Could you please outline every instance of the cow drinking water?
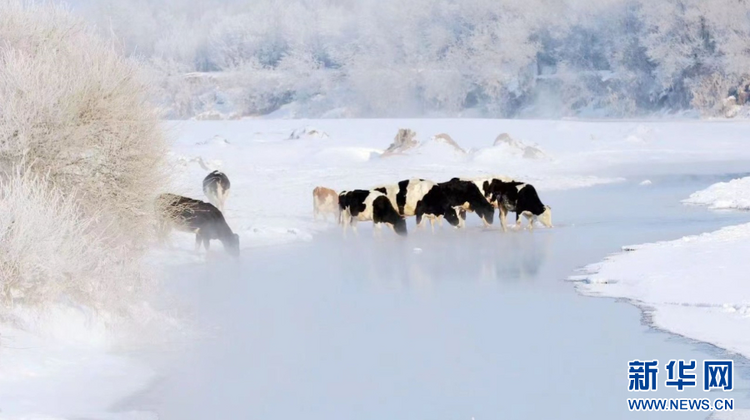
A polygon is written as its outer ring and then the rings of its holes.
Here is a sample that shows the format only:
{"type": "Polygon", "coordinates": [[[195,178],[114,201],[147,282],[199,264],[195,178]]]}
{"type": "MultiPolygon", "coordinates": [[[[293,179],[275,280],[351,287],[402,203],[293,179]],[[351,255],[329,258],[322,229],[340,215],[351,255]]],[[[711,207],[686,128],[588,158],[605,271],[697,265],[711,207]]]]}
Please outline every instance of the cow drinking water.
{"type": "Polygon", "coordinates": [[[506,222],[505,218],[508,212],[516,212],[516,222],[515,227],[520,229],[521,225],[520,216],[524,216],[528,221],[528,225],[529,229],[533,229],[533,223],[537,220],[545,226],[549,228],[553,227],[551,207],[543,204],[540,199],[533,185],[515,181],[511,181],[500,179],[493,179],[490,184],[489,188],[490,192],[490,202],[498,208],[500,212],[501,224],[504,231],[506,230],[506,222]]]}
{"type": "Polygon", "coordinates": [[[390,227],[399,235],[403,236],[407,235],[406,223],[404,219],[390,201],[387,196],[378,191],[372,190],[353,190],[351,191],[344,191],[339,194],[339,204],[341,215],[341,219],[345,232],[350,224],[356,233],[356,225],[357,221],[371,221],[379,228],[381,224],[386,224],[390,227]]]}
{"type": "Polygon", "coordinates": [[[200,248],[201,243],[208,252],[211,240],[217,239],[221,241],[226,252],[235,257],[239,256],[239,236],[233,232],[226,222],[221,212],[213,204],[173,194],[162,194],[157,199],[157,207],[163,228],[173,227],[178,230],[196,234],[196,253],[200,248]]]}
{"type": "Polygon", "coordinates": [[[458,178],[454,178],[449,181],[438,184],[442,189],[448,203],[451,207],[455,208],[460,212],[461,210],[475,212],[482,220],[485,226],[492,225],[494,216],[494,208],[486,198],[479,188],[472,180],[467,180],[458,178]]]}

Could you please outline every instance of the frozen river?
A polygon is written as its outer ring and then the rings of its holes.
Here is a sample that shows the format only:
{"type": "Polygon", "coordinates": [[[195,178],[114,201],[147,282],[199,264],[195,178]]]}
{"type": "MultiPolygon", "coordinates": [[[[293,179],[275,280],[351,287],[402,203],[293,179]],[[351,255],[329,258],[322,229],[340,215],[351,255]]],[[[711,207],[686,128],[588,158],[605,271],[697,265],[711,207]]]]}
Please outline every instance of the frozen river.
{"type": "MultiPolygon", "coordinates": [[[[657,176],[650,187],[631,182],[570,191],[544,193],[542,199],[553,207],[556,229],[505,233],[479,228],[475,214],[468,217],[474,225],[465,230],[412,231],[405,240],[385,230],[379,239],[362,223],[359,237],[343,240],[339,231],[333,228],[310,242],[281,247],[246,250],[240,262],[232,265],[209,264],[183,268],[170,286],[189,305],[207,336],[173,354],[153,358],[168,359],[152,387],[122,404],[130,409],[156,411],[161,419],[444,419],[448,420],[533,419],[706,418],[705,413],[630,413],[627,408],[627,360],[637,359],[707,359],[725,355],[718,349],[651,329],[643,323],[641,311],[628,303],[579,296],[565,279],[578,267],[597,261],[624,245],[676,238],[750,220],[740,213],[715,213],[678,204],[692,192],[732,176],[720,176],[657,176]]],[[[747,370],[741,362],[735,385],[736,408],[749,408],[747,370]]],[[[701,390],[678,392],[661,388],[647,397],[707,397],[701,390]]]]}

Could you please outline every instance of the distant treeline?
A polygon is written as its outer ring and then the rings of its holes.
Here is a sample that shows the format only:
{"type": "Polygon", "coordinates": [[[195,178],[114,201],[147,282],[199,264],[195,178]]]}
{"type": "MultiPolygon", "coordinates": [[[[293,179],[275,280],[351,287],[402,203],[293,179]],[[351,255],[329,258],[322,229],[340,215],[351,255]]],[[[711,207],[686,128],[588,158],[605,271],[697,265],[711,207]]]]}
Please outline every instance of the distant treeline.
{"type": "Polygon", "coordinates": [[[244,115],[270,113],[283,107],[299,116],[489,116],[493,117],[586,115],[593,116],[626,116],[694,110],[706,116],[730,113],[747,100],[746,84],[750,81],[750,2],[734,0],[220,0],[79,0],[72,5],[106,33],[115,34],[125,52],[141,59],[154,71],[158,100],[172,118],[185,118],[211,111],[244,115]]]}

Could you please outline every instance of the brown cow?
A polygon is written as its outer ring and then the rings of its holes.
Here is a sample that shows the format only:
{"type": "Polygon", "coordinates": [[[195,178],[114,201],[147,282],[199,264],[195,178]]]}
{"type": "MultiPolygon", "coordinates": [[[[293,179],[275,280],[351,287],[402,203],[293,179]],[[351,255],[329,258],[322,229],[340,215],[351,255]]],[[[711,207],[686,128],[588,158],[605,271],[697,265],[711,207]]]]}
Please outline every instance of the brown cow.
{"type": "Polygon", "coordinates": [[[338,193],[331,189],[319,186],[313,190],[314,208],[314,219],[317,220],[318,216],[322,216],[323,220],[326,220],[326,215],[331,214],[335,216],[337,221],[340,218],[339,209],[338,193]]]}

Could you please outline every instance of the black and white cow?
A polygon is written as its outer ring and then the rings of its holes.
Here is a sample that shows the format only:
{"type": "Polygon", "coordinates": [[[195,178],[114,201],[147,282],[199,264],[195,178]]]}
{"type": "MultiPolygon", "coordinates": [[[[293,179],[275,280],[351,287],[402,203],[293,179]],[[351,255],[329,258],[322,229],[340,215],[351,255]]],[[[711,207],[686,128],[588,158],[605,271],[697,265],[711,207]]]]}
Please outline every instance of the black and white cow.
{"type": "Polygon", "coordinates": [[[451,226],[457,227],[461,224],[455,207],[451,206],[442,186],[431,181],[421,180],[417,182],[410,182],[407,191],[407,202],[405,210],[416,216],[416,220],[417,226],[422,226],[423,218],[429,218],[431,227],[434,233],[434,224],[437,220],[442,226],[442,220],[446,219],[451,226]]]}
{"type": "Polygon", "coordinates": [[[537,220],[545,226],[549,228],[553,227],[551,207],[543,204],[540,199],[533,185],[511,180],[494,178],[490,183],[489,189],[490,193],[490,202],[499,209],[502,227],[505,232],[506,228],[506,222],[505,218],[508,212],[516,212],[516,228],[521,228],[521,223],[520,216],[522,215],[527,218],[529,229],[533,229],[533,223],[537,220]]]}
{"type": "Polygon", "coordinates": [[[373,190],[354,190],[350,191],[344,191],[339,194],[339,204],[341,219],[345,231],[350,224],[356,233],[356,225],[357,221],[372,221],[376,227],[380,228],[380,224],[386,224],[390,227],[399,235],[403,236],[407,235],[406,222],[384,193],[373,190]]]}
{"type": "Polygon", "coordinates": [[[217,239],[221,241],[226,252],[236,257],[240,255],[239,236],[233,232],[226,222],[221,212],[213,204],[173,194],[162,194],[157,199],[157,209],[162,229],[173,227],[178,230],[196,234],[196,253],[200,248],[201,242],[207,252],[210,248],[210,240],[217,239]]]}
{"type": "Polygon", "coordinates": [[[205,177],[203,181],[203,190],[209,201],[223,213],[224,211],[224,205],[229,193],[230,187],[231,185],[228,178],[224,173],[217,170],[214,170],[205,177]]]}
{"type": "Polygon", "coordinates": [[[492,225],[494,216],[494,208],[480,190],[476,183],[470,180],[454,178],[449,181],[438,184],[442,189],[447,201],[450,206],[459,210],[465,221],[465,211],[476,212],[479,217],[483,220],[485,226],[492,225]]]}
{"type": "Polygon", "coordinates": [[[491,184],[493,180],[499,180],[505,182],[511,182],[514,180],[508,177],[494,176],[484,176],[486,177],[469,178],[471,179],[464,178],[460,178],[467,180],[472,181],[479,189],[483,196],[489,201],[490,201],[492,193],[491,184]]]}
{"type": "Polygon", "coordinates": [[[401,215],[404,215],[406,203],[407,189],[408,185],[411,180],[405,180],[395,184],[391,184],[379,186],[372,189],[385,195],[401,215]]]}
{"type": "Polygon", "coordinates": [[[417,226],[422,226],[422,221],[425,217],[429,219],[434,232],[434,221],[442,222],[443,217],[453,226],[457,226],[459,221],[456,210],[450,206],[440,186],[431,181],[419,178],[413,178],[394,184],[382,186],[373,189],[386,195],[401,216],[408,217],[417,216],[417,226]]]}

